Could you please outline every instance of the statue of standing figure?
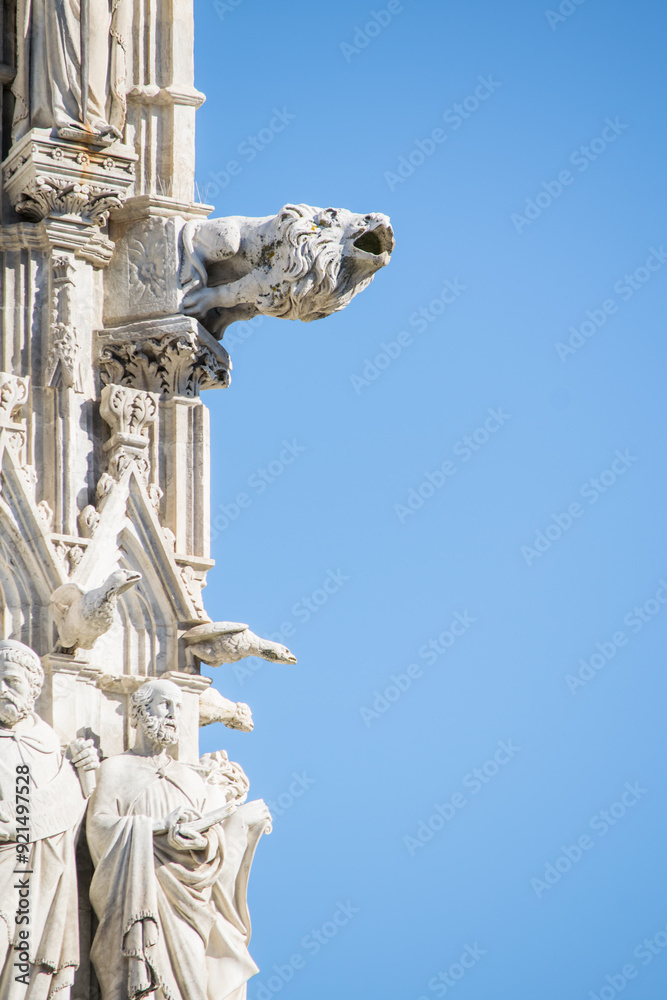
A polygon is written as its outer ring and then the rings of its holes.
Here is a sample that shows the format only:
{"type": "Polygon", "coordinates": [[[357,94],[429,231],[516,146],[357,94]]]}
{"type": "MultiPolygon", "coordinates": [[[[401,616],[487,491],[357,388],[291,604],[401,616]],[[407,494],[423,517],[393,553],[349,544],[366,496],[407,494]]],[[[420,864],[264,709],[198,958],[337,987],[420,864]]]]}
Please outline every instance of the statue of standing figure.
{"type": "Polygon", "coordinates": [[[70,743],[70,759],[63,755],[57,733],[33,711],[45,677],[39,656],[21,642],[5,640],[0,641],[0,997],[4,1000],[45,1000],[49,997],[69,998],[79,960],[77,881],[75,857],[76,839],[92,784],[88,775],[100,765],[91,740],[70,743]]]}
{"type": "Polygon", "coordinates": [[[18,50],[16,75],[12,88],[16,101],[12,135],[14,143],[32,128],[65,130],[65,137],[107,141],[121,137],[126,115],[126,57],[131,33],[129,0],[18,0],[17,21],[18,50]]]}
{"type": "Polygon", "coordinates": [[[88,812],[87,837],[95,869],[89,896],[100,922],[90,953],[104,1000],[245,1000],[247,980],[259,970],[248,953],[250,922],[247,907],[247,878],[260,835],[270,831],[270,813],[262,800],[242,804],[248,785],[239,769],[222,755],[202,759],[200,767],[176,761],[166,750],[177,746],[182,698],[179,688],[168,680],[151,680],[140,687],[130,699],[130,723],[137,731],[134,749],[103,761],[88,812]]]}

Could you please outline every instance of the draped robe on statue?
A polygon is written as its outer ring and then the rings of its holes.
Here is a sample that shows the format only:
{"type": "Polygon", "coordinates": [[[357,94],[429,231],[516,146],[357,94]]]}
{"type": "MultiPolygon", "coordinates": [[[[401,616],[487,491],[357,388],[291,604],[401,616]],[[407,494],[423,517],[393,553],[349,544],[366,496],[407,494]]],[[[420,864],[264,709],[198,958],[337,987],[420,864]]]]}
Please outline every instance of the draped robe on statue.
{"type": "Polygon", "coordinates": [[[17,74],[11,89],[16,99],[12,141],[17,141],[31,128],[65,127],[74,123],[83,124],[81,12],[82,3],[88,3],[89,28],[87,36],[88,60],[87,123],[98,128],[103,122],[123,131],[126,107],[126,51],[131,30],[129,23],[129,5],[127,0],[18,0],[17,20],[18,52],[17,74]]]}
{"type": "Polygon", "coordinates": [[[207,848],[195,851],[172,849],[166,835],[153,836],[152,823],[180,807],[206,812],[222,804],[211,800],[213,792],[193,768],[167,757],[144,757],[128,752],[103,762],[88,814],[87,827],[88,842],[95,867],[90,896],[100,924],[90,953],[105,1000],[136,1000],[154,989],[159,1000],[241,1000],[245,997],[247,980],[258,971],[247,950],[251,929],[246,899],[249,870],[262,827],[248,827],[243,818],[243,808],[205,833],[207,848]]]}
{"type": "Polygon", "coordinates": [[[79,961],[77,884],[75,858],[76,835],[86,806],[75,767],[62,755],[57,733],[36,715],[29,715],[13,729],[0,729],[0,796],[3,808],[15,815],[17,789],[21,791],[23,781],[17,786],[16,766],[28,765],[30,769],[29,822],[30,851],[27,864],[17,860],[16,842],[0,842],[0,997],[4,1000],[46,1000],[54,995],[59,1000],[67,998],[79,961]],[[29,985],[16,981],[19,970],[13,965],[18,960],[14,946],[20,943],[19,931],[28,929],[29,933],[30,977],[29,985]],[[27,897],[30,925],[16,923],[21,880],[28,880],[27,897]],[[18,868],[31,870],[29,875],[16,874],[18,868]]]}

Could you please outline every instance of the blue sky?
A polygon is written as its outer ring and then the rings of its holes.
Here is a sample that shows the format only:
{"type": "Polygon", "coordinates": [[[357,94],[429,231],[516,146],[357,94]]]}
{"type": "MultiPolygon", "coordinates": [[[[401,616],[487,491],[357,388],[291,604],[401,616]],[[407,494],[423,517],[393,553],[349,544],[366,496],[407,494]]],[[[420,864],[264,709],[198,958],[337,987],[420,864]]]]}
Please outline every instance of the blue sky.
{"type": "Polygon", "coordinates": [[[208,97],[197,118],[197,183],[216,215],[265,215],[292,201],[390,214],[398,243],[391,264],[344,312],[311,325],[268,319],[232,326],[224,338],[235,364],[231,389],[205,394],[212,422],[214,559],[204,600],[212,618],[245,621],[263,635],[282,633],[300,662],[285,668],[254,660],[213,671],[217,688],[252,705],[256,726],[251,736],[212,727],[203,732],[203,751],[223,746],[248,771],[253,795],[278,804],[274,834],[261,844],[251,881],[252,951],[262,971],[249,985],[248,1000],[436,997],[562,1000],[655,1000],[667,986],[667,769],[665,739],[667,588],[664,304],[666,282],[664,5],[592,0],[576,3],[405,0],[388,4],[196,0],[196,84],[208,97]]]}

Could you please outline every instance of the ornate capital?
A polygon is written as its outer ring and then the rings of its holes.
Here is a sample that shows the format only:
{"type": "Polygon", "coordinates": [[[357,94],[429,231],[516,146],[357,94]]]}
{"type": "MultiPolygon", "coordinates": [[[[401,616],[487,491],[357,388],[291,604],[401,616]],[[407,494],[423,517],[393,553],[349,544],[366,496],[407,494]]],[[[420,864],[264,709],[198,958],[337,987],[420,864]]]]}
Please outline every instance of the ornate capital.
{"type": "Polygon", "coordinates": [[[11,202],[17,211],[32,221],[39,221],[49,215],[72,215],[84,217],[96,225],[103,225],[111,208],[120,207],[125,198],[133,189],[136,155],[133,151],[116,143],[113,150],[93,150],[87,143],[52,136],[49,129],[32,129],[22,140],[14,145],[3,165],[4,185],[11,202]]]}
{"type": "Polygon", "coordinates": [[[5,190],[15,211],[31,222],[47,221],[49,240],[54,244],[77,253],[97,266],[105,266],[111,258],[113,245],[98,231],[107,224],[110,211],[120,208],[133,190],[136,153],[116,142],[112,149],[93,149],[89,144],[60,136],[54,137],[49,129],[32,129],[11,150],[2,167],[5,190]]]}
{"type": "Polygon", "coordinates": [[[107,424],[111,427],[114,437],[132,438],[133,442],[138,437],[142,439],[141,446],[145,447],[148,442],[148,428],[156,420],[158,404],[157,398],[149,392],[135,390],[119,385],[108,385],[102,390],[100,408],[101,415],[107,424]]]}
{"type": "MultiPolygon", "coordinates": [[[[108,473],[117,481],[131,463],[135,464],[148,487],[151,472],[150,439],[150,427],[155,421],[158,414],[158,398],[155,394],[118,385],[106,385],[101,392],[100,414],[112,430],[112,437],[103,447],[109,458],[108,473]]],[[[151,499],[159,504],[161,493],[155,485],[151,484],[151,499]]]]}
{"type": "Polygon", "coordinates": [[[230,383],[231,361],[226,351],[192,319],[181,315],[165,319],[145,321],[101,332],[100,337],[103,347],[98,361],[102,383],[132,386],[160,394],[164,397],[178,396],[195,397],[204,389],[227,387],[230,383]]]}

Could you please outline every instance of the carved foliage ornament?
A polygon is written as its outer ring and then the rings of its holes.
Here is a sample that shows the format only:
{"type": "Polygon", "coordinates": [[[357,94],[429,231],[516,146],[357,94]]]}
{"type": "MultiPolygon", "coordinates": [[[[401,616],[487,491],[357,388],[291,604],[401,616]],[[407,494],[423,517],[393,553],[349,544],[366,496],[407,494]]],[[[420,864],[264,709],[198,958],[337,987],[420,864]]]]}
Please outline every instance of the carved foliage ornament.
{"type": "Polygon", "coordinates": [[[157,511],[163,493],[157,484],[150,482],[151,466],[149,450],[151,425],[155,423],[158,412],[158,397],[152,393],[117,385],[106,385],[101,392],[100,414],[112,430],[112,437],[104,446],[104,451],[108,453],[108,470],[98,484],[98,498],[102,499],[113,489],[113,485],[133,463],[145,483],[153,506],[157,511]]]}
{"type": "Polygon", "coordinates": [[[71,322],[71,296],[74,288],[73,269],[69,257],[64,256],[53,259],[53,306],[51,342],[45,368],[45,384],[53,388],[60,382],[66,386],[80,392],[82,388],[80,359],[81,351],[75,328],[71,322]]]}
{"type": "Polygon", "coordinates": [[[103,389],[100,406],[100,411],[104,420],[111,428],[114,435],[119,434],[137,436],[148,439],[150,425],[155,421],[157,413],[157,399],[150,393],[118,385],[108,385],[103,389]]]}
{"type": "Polygon", "coordinates": [[[81,184],[55,176],[39,176],[25,187],[15,207],[17,212],[23,215],[32,222],[38,222],[48,216],[69,215],[78,216],[96,226],[105,226],[111,210],[122,206],[124,198],[120,192],[94,184],[81,184]]]}
{"type": "Polygon", "coordinates": [[[4,438],[22,469],[28,487],[32,490],[36,482],[36,475],[33,467],[27,465],[26,446],[26,423],[20,413],[21,408],[27,401],[29,393],[29,378],[17,376],[0,371],[0,428],[4,428],[4,438]]]}
{"type": "Polygon", "coordinates": [[[19,411],[22,405],[27,401],[29,389],[29,378],[24,378],[0,371],[0,426],[10,426],[19,422],[19,411]]]}
{"type": "Polygon", "coordinates": [[[99,364],[102,383],[144,387],[148,391],[170,396],[197,397],[201,389],[227,387],[230,382],[230,366],[228,360],[197,340],[196,334],[191,331],[180,331],[151,337],[134,342],[123,342],[107,344],[100,357],[99,364]]]}

